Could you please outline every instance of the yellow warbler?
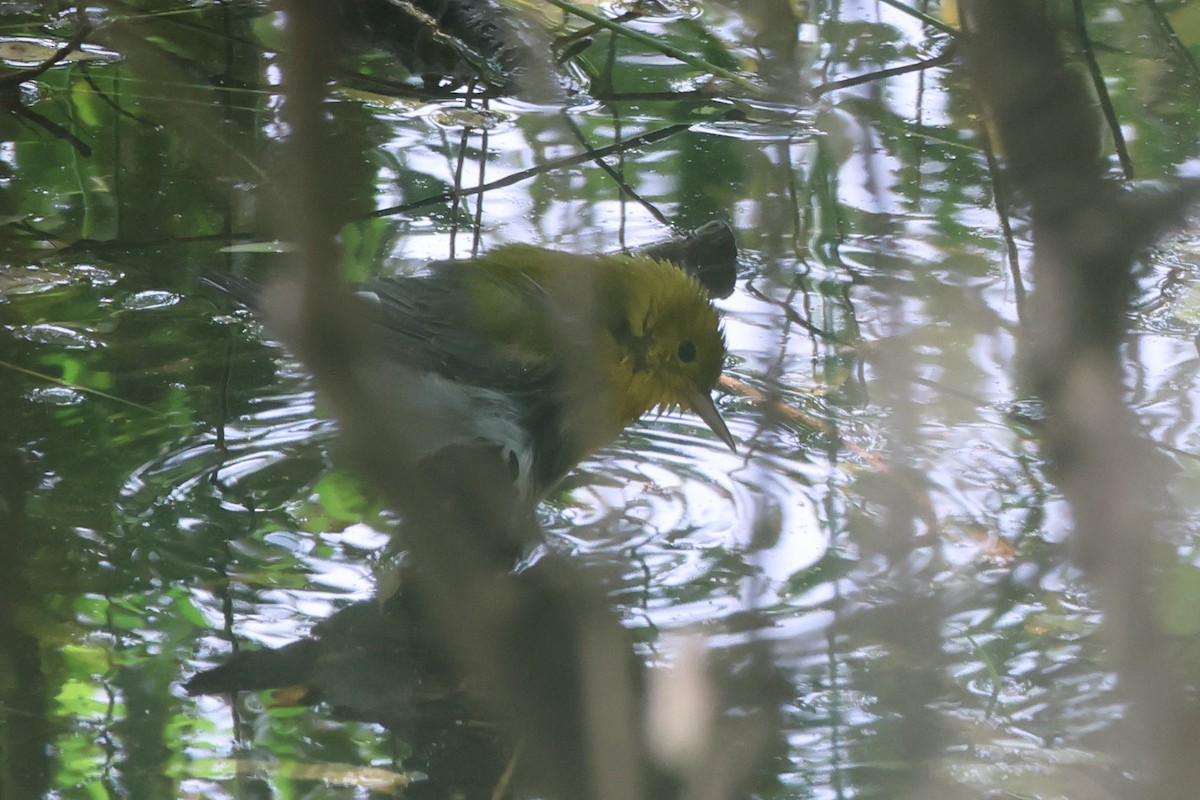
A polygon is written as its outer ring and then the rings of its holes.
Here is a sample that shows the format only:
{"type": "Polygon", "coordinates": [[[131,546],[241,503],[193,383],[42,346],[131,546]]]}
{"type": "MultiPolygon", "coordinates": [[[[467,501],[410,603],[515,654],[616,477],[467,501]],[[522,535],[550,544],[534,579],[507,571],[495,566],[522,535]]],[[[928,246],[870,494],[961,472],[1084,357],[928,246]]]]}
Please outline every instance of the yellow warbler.
{"type": "MultiPolygon", "coordinates": [[[[401,394],[396,405],[410,422],[404,437],[418,460],[451,446],[496,448],[522,496],[536,502],[573,467],[649,410],[689,409],[733,450],[734,441],[711,398],[722,369],[725,347],[717,313],[700,282],[673,264],[642,255],[575,255],[532,246],[510,244],[471,260],[435,262],[420,276],[377,279],[358,288],[372,302],[389,358],[403,367],[401,379],[389,391],[401,394]]],[[[222,279],[217,282],[235,294],[245,293],[222,279]]]]}

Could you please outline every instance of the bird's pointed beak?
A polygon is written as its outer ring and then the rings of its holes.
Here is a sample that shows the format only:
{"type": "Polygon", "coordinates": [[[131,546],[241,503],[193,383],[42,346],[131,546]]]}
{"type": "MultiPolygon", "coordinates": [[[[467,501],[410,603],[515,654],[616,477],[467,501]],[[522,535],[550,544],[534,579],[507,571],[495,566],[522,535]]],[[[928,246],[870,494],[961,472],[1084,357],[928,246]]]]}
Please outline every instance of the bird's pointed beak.
{"type": "Polygon", "coordinates": [[[697,390],[691,393],[688,404],[692,411],[698,415],[719,439],[725,443],[733,453],[737,452],[735,440],[727,427],[710,395],[703,391],[697,390]]]}

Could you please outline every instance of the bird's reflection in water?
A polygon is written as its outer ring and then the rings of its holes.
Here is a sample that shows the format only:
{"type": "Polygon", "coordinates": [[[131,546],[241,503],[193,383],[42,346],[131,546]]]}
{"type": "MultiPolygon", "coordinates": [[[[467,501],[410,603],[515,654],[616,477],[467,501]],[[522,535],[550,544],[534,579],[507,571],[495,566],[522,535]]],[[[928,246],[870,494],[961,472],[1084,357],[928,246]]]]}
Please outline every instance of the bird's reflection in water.
{"type": "Polygon", "coordinates": [[[275,707],[324,704],[334,718],[381,724],[403,743],[405,772],[425,775],[405,789],[406,798],[490,797],[503,776],[512,756],[491,723],[469,697],[460,674],[437,641],[417,592],[405,584],[388,599],[357,602],[316,625],[308,637],[278,648],[235,652],[224,664],[197,674],[184,685],[190,695],[236,695],[241,692],[270,692],[268,703],[275,707]]]}

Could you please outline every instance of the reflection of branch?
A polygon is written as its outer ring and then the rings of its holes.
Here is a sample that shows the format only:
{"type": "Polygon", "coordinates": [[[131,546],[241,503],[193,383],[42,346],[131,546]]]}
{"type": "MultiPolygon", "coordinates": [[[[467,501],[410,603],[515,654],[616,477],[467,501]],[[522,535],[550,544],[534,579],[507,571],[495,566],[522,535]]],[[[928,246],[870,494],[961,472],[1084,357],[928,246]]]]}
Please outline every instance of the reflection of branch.
{"type": "Polygon", "coordinates": [[[81,384],[34,371],[7,361],[0,360],[0,369],[10,370],[49,383],[68,388],[81,393],[91,395],[132,408],[155,417],[163,418],[167,415],[154,408],[90,387],[81,384]]]}
{"type": "Polygon", "coordinates": [[[564,119],[580,144],[588,150],[585,151],[593,156],[593,162],[616,183],[620,191],[640,205],[657,221],[668,228],[672,227],[666,216],[653,205],[640,196],[611,165],[606,162],[588,142],[582,130],[570,115],[565,115],[564,119]]]}
{"type": "Polygon", "coordinates": [[[750,295],[761,301],[775,306],[783,312],[787,321],[830,343],[848,347],[848,343],[842,340],[834,334],[818,327],[797,311],[788,303],[779,301],[762,292],[751,282],[747,282],[746,288],[750,295]]]}
{"type": "Polygon", "coordinates": [[[898,0],[880,0],[890,6],[921,21],[922,23],[942,32],[956,37],[960,32],[953,27],[938,19],[906,5],[898,0]]]}
{"type": "Polygon", "coordinates": [[[1134,171],[1132,161],[1129,155],[1123,133],[1106,84],[1094,51],[1087,28],[1082,0],[1073,0],[1073,10],[1076,33],[1098,101],[1113,139],[1113,143],[1126,180],[1134,180],[1134,171]]]}
{"type": "Polygon", "coordinates": [[[92,31],[91,25],[85,22],[80,27],[72,38],[55,52],[52,56],[37,66],[0,76],[0,90],[6,90],[20,84],[37,78],[71,54],[78,50],[87,37],[92,31]]]}
{"type": "Polygon", "coordinates": [[[843,89],[875,81],[936,67],[949,65],[954,60],[956,53],[954,43],[950,43],[943,52],[935,56],[905,65],[876,71],[862,75],[819,84],[810,90],[810,95],[815,98],[832,91],[843,89]]]}
{"type": "Polygon", "coordinates": [[[91,148],[71,131],[23,105],[17,97],[5,97],[2,102],[7,109],[19,118],[28,120],[47,131],[55,137],[64,140],[74,148],[81,156],[86,157],[91,156],[91,148]]]}
{"type": "Polygon", "coordinates": [[[536,167],[514,173],[503,178],[469,189],[443,192],[408,203],[375,210],[364,217],[375,218],[404,213],[418,209],[451,201],[459,197],[468,196],[515,184],[549,171],[601,158],[610,154],[656,142],[689,129],[689,124],[675,124],[591,151],[548,161],[536,167]]]}
{"type": "MultiPolygon", "coordinates": [[[[592,24],[560,36],[554,40],[553,45],[556,55],[556,63],[561,63],[577,54],[583,49],[590,45],[590,38],[605,28],[598,24],[592,24]]],[[[630,10],[608,20],[612,23],[618,24],[640,19],[644,14],[639,10],[630,10]]]]}
{"type": "Polygon", "coordinates": [[[117,114],[156,130],[161,130],[161,125],[129,111],[125,109],[108,95],[96,82],[86,68],[80,71],[82,78],[99,98],[117,114]]]}
{"type": "Polygon", "coordinates": [[[1026,323],[1026,292],[1021,271],[1019,255],[1011,223],[1010,210],[1012,206],[1007,184],[1007,177],[1002,171],[994,149],[985,127],[982,129],[980,139],[983,143],[990,176],[992,180],[994,202],[997,212],[1005,245],[1010,276],[1013,282],[1015,307],[1018,323],[1026,323]]]}
{"type": "Polygon", "coordinates": [[[50,57],[37,66],[0,76],[0,106],[9,111],[20,119],[27,120],[47,131],[52,135],[67,142],[83,157],[91,156],[91,148],[72,132],[25,106],[20,97],[20,84],[36,79],[78,49],[93,29],[89,24],[83,23],[72,38],[50,57]]]}

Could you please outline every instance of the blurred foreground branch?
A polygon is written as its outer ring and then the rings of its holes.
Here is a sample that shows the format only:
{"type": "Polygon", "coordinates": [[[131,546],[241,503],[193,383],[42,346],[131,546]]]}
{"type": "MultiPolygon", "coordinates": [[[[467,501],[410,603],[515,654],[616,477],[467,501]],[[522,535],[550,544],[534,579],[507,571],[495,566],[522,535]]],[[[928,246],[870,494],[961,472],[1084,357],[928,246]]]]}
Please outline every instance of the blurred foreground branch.
{"type": "Polygon", "coordinates": [[[728,797],[740,789],[756,756],[753,752],[730,763],[731,738],[754,741],[764,721],[751,713],[726,735],[708,737],[707,751],[691,763],[694,774],[670,773],[649,763],[643,728],[643,667],[633,656],[631,638],[613,615],[601,587],[588,582],[577,566],[549,555],[522,573],[511,573],[512,555],[537,539],[539,532],[533,516],[516,510],[507,465],[487,450],[451,447],[414,465],[406,431],[422,426],[417,403],[407,403],[402,387],[413,384],[411,370],[388,359],[357,299],[339,285],[337,235],[348,211],[338,200],[346,194],[339,159],[354,155],[332,138],[323,107],[332,59],[333,11],[321,0],[284,2],[288,43],[284,72],[289,178],[281,222],[289,239],[299,244],[292,271],[269,289],[262,305],[276,333],[307,364],[319,391],[340,419],[345,452],[405,516],[405,542],[415,565],[411,575],[428,604],[431,619],[474,692],[497,717],[512,743],[521,742],[521,770],[540,790],[563,798],[728,797]]]}
{"type": "Polygon", "coordinates": [[[1165,523],[1167,468],[1137,431],[1138,422],[1126,404],[1121,354],[1137,259],[1161,234],[1177,223],[1199,190],[1192,182],[1153,192],[1133,191],[1107,177],[1101,151],[1100,118],[1082,76],[1067,66],[1042,4],[962,0],[962,18],[969,33],[962,44],[967,66],[1015,191],[1028,206],[1034,238],[1032,321],[1026,351],[1027,370],[1047,409],[1043,442],[1074,515],[1077,556],[1098,591],[1122,683],[1132,702],[1134,728],[1123,732],[1146,798],[1187,797],[1200,780],[1200,764],[1192,752],[1200,717],[1192,678],[1169,656],[1172,644],[1156,622],[1153,603],[1155,537],[1165,523]]]}

